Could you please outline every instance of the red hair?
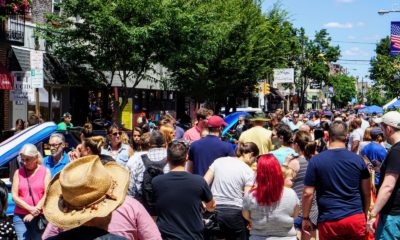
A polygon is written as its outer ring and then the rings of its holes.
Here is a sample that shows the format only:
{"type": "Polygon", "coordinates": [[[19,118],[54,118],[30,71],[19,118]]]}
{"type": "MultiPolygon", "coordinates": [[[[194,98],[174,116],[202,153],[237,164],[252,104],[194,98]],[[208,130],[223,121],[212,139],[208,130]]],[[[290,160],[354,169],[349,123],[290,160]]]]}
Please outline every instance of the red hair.
{"type": "Polygon", "coordinates": [[[256,186],[253,190],[253,194],[258,204],[263,205],[270,206],[274,203],[280,200],[282,196],[284,185],[284,180],[280,164],[274,155],[270,154],[264,154],[266,155],[261,155],[258,159],[257,167],[256,186]]]}

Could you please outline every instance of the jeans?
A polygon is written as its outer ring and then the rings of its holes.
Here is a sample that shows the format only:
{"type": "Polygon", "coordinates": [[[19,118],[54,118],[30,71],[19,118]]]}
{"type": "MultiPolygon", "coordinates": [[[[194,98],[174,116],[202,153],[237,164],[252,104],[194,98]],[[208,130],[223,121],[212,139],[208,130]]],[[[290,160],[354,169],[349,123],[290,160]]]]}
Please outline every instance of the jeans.
{"type": "Polygon", "coordinates": [[[30,222],[24,222],[23,219],[25,215],[20,215],[16,214],[18,215],[14,215],[13,219],[15,231],[17,235],[18,240],[41,240],[41,234],[37,229],[36,227],[37,223],[37,218],[35,218],[30,222]]]}
{"type": "Polygon", "coordinates": [[[378,222],[378,225],[375,234],[375,239],[378,240],[383,240],[400,239],[400,216],[394,215],[380,214],[378,222]]]}
{"type": "Polygon", "coordinates": [[[223,238],[227,240],[243,240],[247,239],[247,232],[246,225],[247,223],[245,219],[243,218],[241,209],[233,206],[231,207],[227,205],[217,206],[216,210],[218,214],[217,216],[218,222],[220,229],[220,231],[216,234],[218,238],[223,238]]]}

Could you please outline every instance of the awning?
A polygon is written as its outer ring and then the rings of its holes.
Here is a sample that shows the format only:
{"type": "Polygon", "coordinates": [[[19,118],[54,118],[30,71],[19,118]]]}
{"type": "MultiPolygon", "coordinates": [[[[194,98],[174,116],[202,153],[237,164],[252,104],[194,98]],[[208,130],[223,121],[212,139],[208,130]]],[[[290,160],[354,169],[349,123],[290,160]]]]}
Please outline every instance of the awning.
{"type": "Polygon", "coordinates": [[[276,88],[271,87],[270,90],[271,94],[275,96],[273,97],[277,97],[281,99],[282,100],[287,101],[284,96],[280,93],[280,91],[276,88]]]}
{"type": "Polygon", "coordinates": [[[12,46],[12,49],[17,59],[22,70],[23,71],[29,71],[31,70],[30,61],[30,55],[32,50],[27,48],[22,47],[12,46]]]}

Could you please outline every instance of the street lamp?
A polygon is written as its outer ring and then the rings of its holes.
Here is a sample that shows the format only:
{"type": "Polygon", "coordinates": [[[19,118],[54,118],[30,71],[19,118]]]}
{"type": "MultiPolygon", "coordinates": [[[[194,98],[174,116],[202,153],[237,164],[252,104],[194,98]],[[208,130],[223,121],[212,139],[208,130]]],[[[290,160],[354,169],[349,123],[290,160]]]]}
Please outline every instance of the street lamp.
{"type": "Polygon", "coordinates": [[[400,10],[386,10],[382,9],[378,11],[379,16],[380,15],[383,15],[389,13],[400,12],[400,10]]]}

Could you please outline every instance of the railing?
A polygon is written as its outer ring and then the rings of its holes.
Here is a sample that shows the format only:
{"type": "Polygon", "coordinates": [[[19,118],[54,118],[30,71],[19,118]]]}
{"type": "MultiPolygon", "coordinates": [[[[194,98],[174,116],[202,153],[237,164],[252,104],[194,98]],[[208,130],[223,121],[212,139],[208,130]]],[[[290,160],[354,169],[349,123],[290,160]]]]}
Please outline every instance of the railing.
{"type": "Polygon", "coordinates": [[[24,44],[25,28],[25,14],[21,14],[15,13],[17,14],[10,14],[0,20],[0,42],[5,41],[15,45],[19,45],[23,46],[24,44]]]}

